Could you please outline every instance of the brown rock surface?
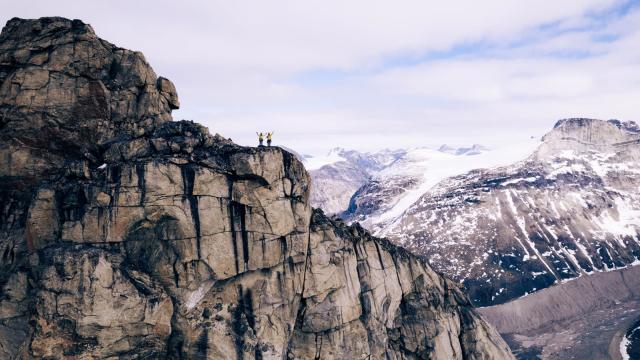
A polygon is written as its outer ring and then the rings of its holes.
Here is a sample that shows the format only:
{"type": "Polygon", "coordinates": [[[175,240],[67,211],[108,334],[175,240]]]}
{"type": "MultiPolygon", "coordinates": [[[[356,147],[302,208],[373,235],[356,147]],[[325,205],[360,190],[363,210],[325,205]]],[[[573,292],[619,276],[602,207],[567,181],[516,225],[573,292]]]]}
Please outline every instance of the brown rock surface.
{"type": "Polygon", "coordinates": [[[140,136],[153,131],[158,125],[171,120],[171,110],[179,106],[175,87],[167,78],[158,78],[141,53],[119,48],[97,37],[92,28],[78,20],[71,21],[60,18],[45,18],[33,21],[12,19],[5,26],[0,37],[0,124],[3,130],[0,145],[0,159],[12,166],[2,168],[0,175],[39,176],[48,170],[59,168],[70,156],[69,151],[91,158],[99,153],[99,146],[119,135],[140,136]]]}
{"type": "Polygon", "coordinates": [[[457,359],[512,359],[502,338],[475,313],[458,285],[434,272],[425,261],[370,235],[356,225],[351,227],[331,220],[309,206],[309,176],[296,157],[278,148],[243,148],[193,122],[171,122],[170,110],[179,106],[175,88],[167,79],[157,78],[140,53],[120,49],[96,37],[89,25],[57,17],[34,20],[11,19],[0,36],[0,269],[0,358],[98,359],[179,358],[244,359],[322,358],[457,359]]]}

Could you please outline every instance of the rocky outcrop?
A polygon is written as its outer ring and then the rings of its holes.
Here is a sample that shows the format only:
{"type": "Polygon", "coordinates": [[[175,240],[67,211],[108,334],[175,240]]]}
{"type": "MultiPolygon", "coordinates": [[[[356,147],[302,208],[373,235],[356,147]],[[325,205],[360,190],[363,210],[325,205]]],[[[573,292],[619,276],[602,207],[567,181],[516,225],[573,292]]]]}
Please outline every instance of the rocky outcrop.
{"type": "Polygon", "coordinates": [[[506,348],[493,329],[481,320],[470,307],[468,301],[458,285],[436,273],[421,259],[387,241],[374,238],[358,225],[347,226],[330,220],[317,210],[312,218],[309,249],[302,300],[302,316],[296,325],[289,354],[296,358],[337,358],[414,359],[424,358],[443,359],[511,358],[506,348]]]}
{"type": "Polygon", "coordinates": [[[41,176],[51,170],[60,168],[72,156],[96,160],[101,145],[119,136],[140,136],[153,132],[158,125],[171,120],[171,110],[179,106],[174,85],[166,78],[158,78],[141,53],[119,48],[99,38],[90,26],[78,20],[71,21],[59,18],[44,18],[37,21],[9,20],[0,36],[0,127],[2,131],[0,145],[0,158],[6,166],[2,166],[0,176],[41,176]]]}
{"type": "Polygon", "coordinates": [[[301,359],[309,358],[471,359],[510,359],[512,354],[497,333],[477,315],[457,284],[435,273],[424,260],[366,233],[363,229],[331,220],[309,205],[309,176],[295,156],[278,148],[243,148],[191,121],[171,122],[170,111],[179,105],[174,85],[156,76],[140,54],[120,49],[97,38],[88,24],[59,18],[34,20],[11,19],[0,36],[1,123],[0,206],[0,358],[116,358],[301,359]]]}

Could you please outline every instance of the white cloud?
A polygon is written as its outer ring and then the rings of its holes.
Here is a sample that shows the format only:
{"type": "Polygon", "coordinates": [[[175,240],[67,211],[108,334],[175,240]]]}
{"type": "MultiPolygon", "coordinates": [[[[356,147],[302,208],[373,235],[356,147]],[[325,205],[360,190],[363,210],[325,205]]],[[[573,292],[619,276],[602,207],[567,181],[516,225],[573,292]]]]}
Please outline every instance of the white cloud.
{"type": "Polygon", "coordinates": [[[619,18],[596,15],[625,2],[621,0],[595,0],[546,2],[514,1],[326,1],[123,1],[3,1],[0,22],[14,16],[33,17],[56,15],[82,19],[93,25],[99,35],[118,45],[142,51],[158,73],[170,78],[176,83],[183,108],[176,112],[176,117],[192,118],[241,143],[253,142],[254,129],[276,130],[277,139],[305,152],[335,145],[372,149],[380,147],[444,143],[493,142],[531,134],[540,135],[562,116],[637,117],[638,112],[631,99],[638,95],[640,52],[636,49],[640,39],[638,11],[619,18]],[[319,84],[301,75],[325,70],[339,74],[319,84]],[[441,55],[441,59],[430,58],[431,51],[441,55]],[[599,41],[597,36],[617,40],[599,41]],[[471,48],[455,51],[460,45],[471,48]]]}

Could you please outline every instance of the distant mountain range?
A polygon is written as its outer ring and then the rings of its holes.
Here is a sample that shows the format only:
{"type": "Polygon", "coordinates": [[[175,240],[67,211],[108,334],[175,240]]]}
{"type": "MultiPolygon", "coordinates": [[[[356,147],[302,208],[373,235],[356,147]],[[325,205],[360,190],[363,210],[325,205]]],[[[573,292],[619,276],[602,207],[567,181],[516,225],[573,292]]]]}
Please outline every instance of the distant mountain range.
{"type": "MultiPolygon", "coordinates": [[[[638,232],[640,225],[639,183],[640,177],[640,131],[635,123],[613,120],[567,119],[559,121],[540,143],[532,141],[514,151],[491,151],[476,145],[465,150],[442,146],[439,150],[421,149],[407,150],[389,165],[375,172],[352,194],[348,207],[340,216],[350,221],[358,221],[376,233],[427,257],[436,269],[464,283],[476,305],[488,305],[501,303],[537,290],[590,273],[610,270],[640,263],[640,247],[638,232]]],[[[325,169],[322,186],[316,185],[315,192],[331,186],[325,169]]]]}
{"type": "MultiPolygon", "coordinates": [[[[467,157],[489,153],[489,148],[477,144],[467,147],[452,147],[445,144],[436,149],[426,148],[399,149],[365,153],[341,148],[333,148],[324,156],[298,155],[310,172],[314,181],[311,198],[313,204],[330,214],[342,214],[347,210],[352,216],[358,204],[351,204],[352,197],[358,201],[365,196],[353,196],[358,190],[360,195],[367,190],[367,195],[389,197],[379,202],[382,207],[380,211],[395,204],[406,193],[417,189],[426,182],[432,185],[445,177],[461,173],[479,165],[491,165],[496,161],[488,156],[475,156],[471,159],[467,157]],[[382,194],[372,194],[379,190],[382,194]]],[[[372,209],[371,204],[365,204],[356,211],[359,216],[372,209]]],[[[366,220],[360,217],[360,221],[366,220]]]]}
{"type": "Polygon", "coordinates": [[[334,148],[324,157],[317,158],[305,156],[302,161],[309,170],[313,180],[311,196],[311,201],[314,206],[322,209],[330,214],[338,214],[346,210],[352,195],[376,174],[407,154],[405,150],[385,150],[374,153],[364,153],[352,150],[346,150],[342,148],[334,148]]]}

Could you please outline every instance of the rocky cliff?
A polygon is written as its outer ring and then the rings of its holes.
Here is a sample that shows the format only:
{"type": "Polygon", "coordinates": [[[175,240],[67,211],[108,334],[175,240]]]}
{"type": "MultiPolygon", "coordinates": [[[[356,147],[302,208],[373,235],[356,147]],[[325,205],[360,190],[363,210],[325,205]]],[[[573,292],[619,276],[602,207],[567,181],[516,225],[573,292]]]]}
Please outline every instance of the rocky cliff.
{"type": "Polygon", "coordinates": [[[93,358],[326,359],[340,358],[411,359],[506,359],[513,358],[498,333],[478,316],[457,284],[434,272],[424,260],[367,233],[362,228],[333,221],[309,206],[309,176],[296,157],[278,148],[243,148],[193,122],[171,120],[171,110],[179,105],[175,88],[169,80],[157,77],[140,53],[124,50],[98,38],[91,27],[77,20],[46,18],[35,20],[12,19],[0,34],[0,287],[0,358],[93,358]]]}

